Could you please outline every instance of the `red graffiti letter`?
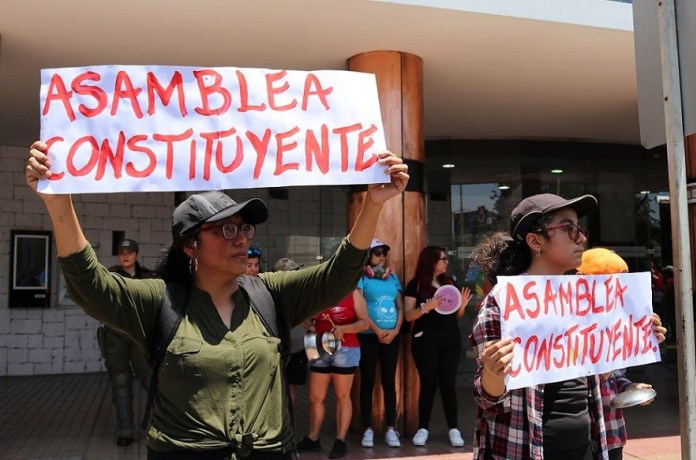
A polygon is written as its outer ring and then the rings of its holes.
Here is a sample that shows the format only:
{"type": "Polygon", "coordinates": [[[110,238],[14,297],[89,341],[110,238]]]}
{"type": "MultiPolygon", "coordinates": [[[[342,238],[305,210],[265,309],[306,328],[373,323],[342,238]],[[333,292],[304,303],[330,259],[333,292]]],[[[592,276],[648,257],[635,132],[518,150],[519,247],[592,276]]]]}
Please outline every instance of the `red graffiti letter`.
{"type": "Polygon", "coordinates": [[[49,112],[51,103],[54,99],[62,102],[67,116],[70,121],[74,121],[76,117],[70,102],[73,93],[68,91],[60,75],[53,74],[49,83],[44,107],[41,114],[44,116],[49,112]]]}
{"type": "Polygon", "coordinates": [[[317,76],[309,72],[305,81],[302,105],[302,110],[305,111],[307,110],[309,96],[315,96],[319,97],[321,103],[327,111],[330,109],[326,96],[330,95],[333,91],[333,87],[323,88],[317,76]]]}
{"type": "Polygon", "coordinates": [[[156,110],[154,98],[156,93],[164,106],[168,106],[171,100],[174,90],[176,90],[179,110],[182,117],[187,115],[187,111],[185,103],[185,97],[183,85],[183,77],[179,71],[175,71],[166,89],[162,86],[153,72],[147,72],[147,79],[148,107],[147,113],[152,116],[156,110]]]}
{"type": "Polygon", "coordinates": [[[230,107],[232,100],[230,92],[225,88],[221,86],[222,80],[221,74],[209,69],[199,70],[193,72],[198,84],[203,107],[193,109],[200,114],[206,116],[218,115],[226,112],[230,107]],[[216,93],[224,100],[218,109],[211,109],[209,99],[211,95],[216,93]],[[212,77],[213,81],[211,85],[206,85],[207,77],[212,77]]]}
{"type": "Polygon", "coordinates": [[[138,101],[137,97],[143,90],[139,88],[134,88],[131,80],[128,74],[124,71],[119,71],[116,76],[115,84],[114,95],[111,111],[112,116],[116,115],[118,108],[119,100],[123,98],[125,99],[129,99],[131,103],[131,107],[137,119],[143,118],[143,114],[138,101]]]}
{"type": "Polygon", "coordinates": [[[84,85],[82,84],[83,80],[89,80],[98,81],[102,78],[98,73],[89,71],[78,75],[72,83],[72,88],[75,93],[80,95],[93,97],[97,102],[96,108],[89,108],[83,104],[80,104],[78,108],[79,112],[84,116],[89,118],[99,115],[106,107],[108,103],[108,98],[105,92],[98,86],[84,85]]]}

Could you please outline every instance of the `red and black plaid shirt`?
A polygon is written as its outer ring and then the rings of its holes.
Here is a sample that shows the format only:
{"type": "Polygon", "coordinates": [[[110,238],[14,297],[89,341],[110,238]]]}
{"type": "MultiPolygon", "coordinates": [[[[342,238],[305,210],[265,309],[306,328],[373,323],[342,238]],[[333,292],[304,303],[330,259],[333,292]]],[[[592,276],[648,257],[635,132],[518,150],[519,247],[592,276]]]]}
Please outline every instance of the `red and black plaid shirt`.
{"type": "Polygon", "coordinates": [[[612,449],[624,446],[627,441],[627,434],[622,409],[615,409],[610,406],[611,400],[618,394],[626,390],[632,383],[621,371],[614,371],[607,379],[601,378],[601,391],[603,403],[603,409],[606,429],[606,433],[608,449],[612,449]]]}
{"type": "MultiPolygon", "coordinates": [[[[474,381],[474,397],[478,405],[473,452],[473,459],[481,460],[485,457],[496,459],[528,459],[543,460],[543,436],[542,421],[544,397],[544,384],[508,391],[499,397],[494,398],[486,394],[481,385],[482,362],[478,360],[479,365],[474,381]]],[[[493,296],[489,294],[483,301],[477,320],[469,339],[477,355],[481,355],[485,343],[501,338],[500,310],[493,296]]],[[[588,381],[588,408],[591,420],[591,431],[593,447],[596,459],[608,459],[604,420],[602,414],[602,401],[598,376],[589,376],[588,381]]]]}

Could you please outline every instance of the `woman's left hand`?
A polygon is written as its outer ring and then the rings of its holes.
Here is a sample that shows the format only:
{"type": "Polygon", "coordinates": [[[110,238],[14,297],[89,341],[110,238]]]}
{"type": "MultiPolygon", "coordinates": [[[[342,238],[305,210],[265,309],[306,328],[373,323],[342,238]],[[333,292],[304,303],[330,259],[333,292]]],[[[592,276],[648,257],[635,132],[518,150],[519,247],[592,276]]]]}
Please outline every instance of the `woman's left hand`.
{"type": "Polygon", "coordinates": [[[662,343],[665,339],[667,330],[666,328],[662,326],[661,320],[658,314],[653,313],[651,318],[653,333],[657,339],[658,343],[662,343]]]}
{"type": "Polygon", "coordinates": [[[404,161],[390,151],[377,153],[379,165],[387,167],[385,172],[391,176],[391,182],[382,184],[371,184],[368,188],[368,197],[373,203],[381,204],[404,191],[409,179],[408,170],[408,166],[402,162],[404,161]]]}
{"type": "MultiPolygon", "coordinates": [[[[628,390],[635,389],[652,389],[652,385],[651,384],[643,383],[633,383],[627,388],[628,390]]],[[[654,399],[652,399],[648,401],[640,404],[641,405],[648,405],[652,403],[654,399]]]]}
{"type": "Polygon", "coordinates": [[[463,287],[461,290],[462,302],[461,300],[460,308],[463,307],[461,306],[466,307],[472,299],[473,295],[471,291],[468,287],[463,287]]]}

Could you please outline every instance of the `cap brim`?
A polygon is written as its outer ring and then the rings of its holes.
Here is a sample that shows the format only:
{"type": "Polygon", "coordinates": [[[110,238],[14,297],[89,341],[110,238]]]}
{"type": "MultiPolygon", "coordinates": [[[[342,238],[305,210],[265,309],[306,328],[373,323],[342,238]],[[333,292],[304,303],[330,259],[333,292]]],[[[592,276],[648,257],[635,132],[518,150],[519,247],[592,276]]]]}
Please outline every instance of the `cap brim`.
{"type": "Polygon", "coordinates": [[[578,218],[582,218],[588,214],[597,206],[598,202],[596,198],[592,195],[587,194],[566,201],[562,203],[558,203],[543,210],[542,214],[545,214],[563,208],[569,207],[575,210],[578,218]]]}
{"type": "Polygon", "coordinates": [[[596,197],[592,195],[587,194],[572,199],[559,202],[545,208],[541,211],[534,211],[527,214],[520,218],[511,233],[511,235],[521,241],[531,223],[542,214],[546,214],[564,208],[569,207],[575,210],[578,218],[582,218],[591,212],[598,204],[596,197]]]}
{"type": "Polygon", "coordinates": [[[252,198],[250,200],[236,204],[224,209],[204,221],[207,222],[216,222],[227,218],[238,213],[242,216],[245,222],[255,225],[261,224],[267,220],[268,214],[268,210],[264,202],[257,198],[252,198]]]}

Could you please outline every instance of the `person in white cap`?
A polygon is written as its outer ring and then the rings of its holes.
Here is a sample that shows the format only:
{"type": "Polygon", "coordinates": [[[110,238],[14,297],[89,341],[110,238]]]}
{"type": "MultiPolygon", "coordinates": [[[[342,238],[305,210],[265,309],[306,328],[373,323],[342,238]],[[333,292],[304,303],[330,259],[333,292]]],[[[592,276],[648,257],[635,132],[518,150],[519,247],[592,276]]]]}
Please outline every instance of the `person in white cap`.
{"type": "MultiPolygon", "coordinates": [[[[238,203],[219,190],[191,195],[174,210],[172,222],[172,242],[157,270],[162,279],[137,280],[124,278],[109,272],[98,260],[83,232],[69,194],[38,194],[47,209],[53,228],[59,260],[70,296],[89,315],[128,334],[144,350],[152,350],[167,288],[176,286],[186,290],[186,304],[157,374],[158,384],[148,430],[148,460],[204,458],[209,459],[290,460],[296,447],[283,376],[283,345],[289,343],[290,328],[335,303],[353,291],[361,273],[384,202],[404,192],[408,179],[408,168],[400,158],[390,152],[377,153],[377,164],[389,177],[389,182],[369,185],[364,203],[352,229],[332,257],[320,264],[299,271],[262,273],[259,278],[244,276],[247,268],[247,252],[257,225],[267,220],[267,206],[258,198],[238,203]],[[268,327],[253,304],[270,297],[278,319],[278,338],[268,327]],[[252,298],[242,284],[253,287],[256,298],[252,298]]],[[[53,175],[46,142],[35,142],[30,149],[25,174],[27,185],[36,191],[39,180],[50,179],[53,175]]]]}
{"type": "Polygon", "coordinates": [[[386,422],[385,443],[391,447],[400,447],[399,434],[396,430],[396,388],[395,379],[400,347],[400,330],[404,319],[402,287],[398,278],[388,266],[387,261],[390,246],[378,239],[373,239],[370,246],[370,255],[357,288],[363,295],[367,305],[369,329],[358,334],[361,349],[360,372],[360,403],[362,420],[365,428],[361,442],[362,447],[371,448],[374,444],[374,433],[372,421],[373,399],[373,391],[378,361],[380,365],[381,386],[383,391],[386,422]]]}

